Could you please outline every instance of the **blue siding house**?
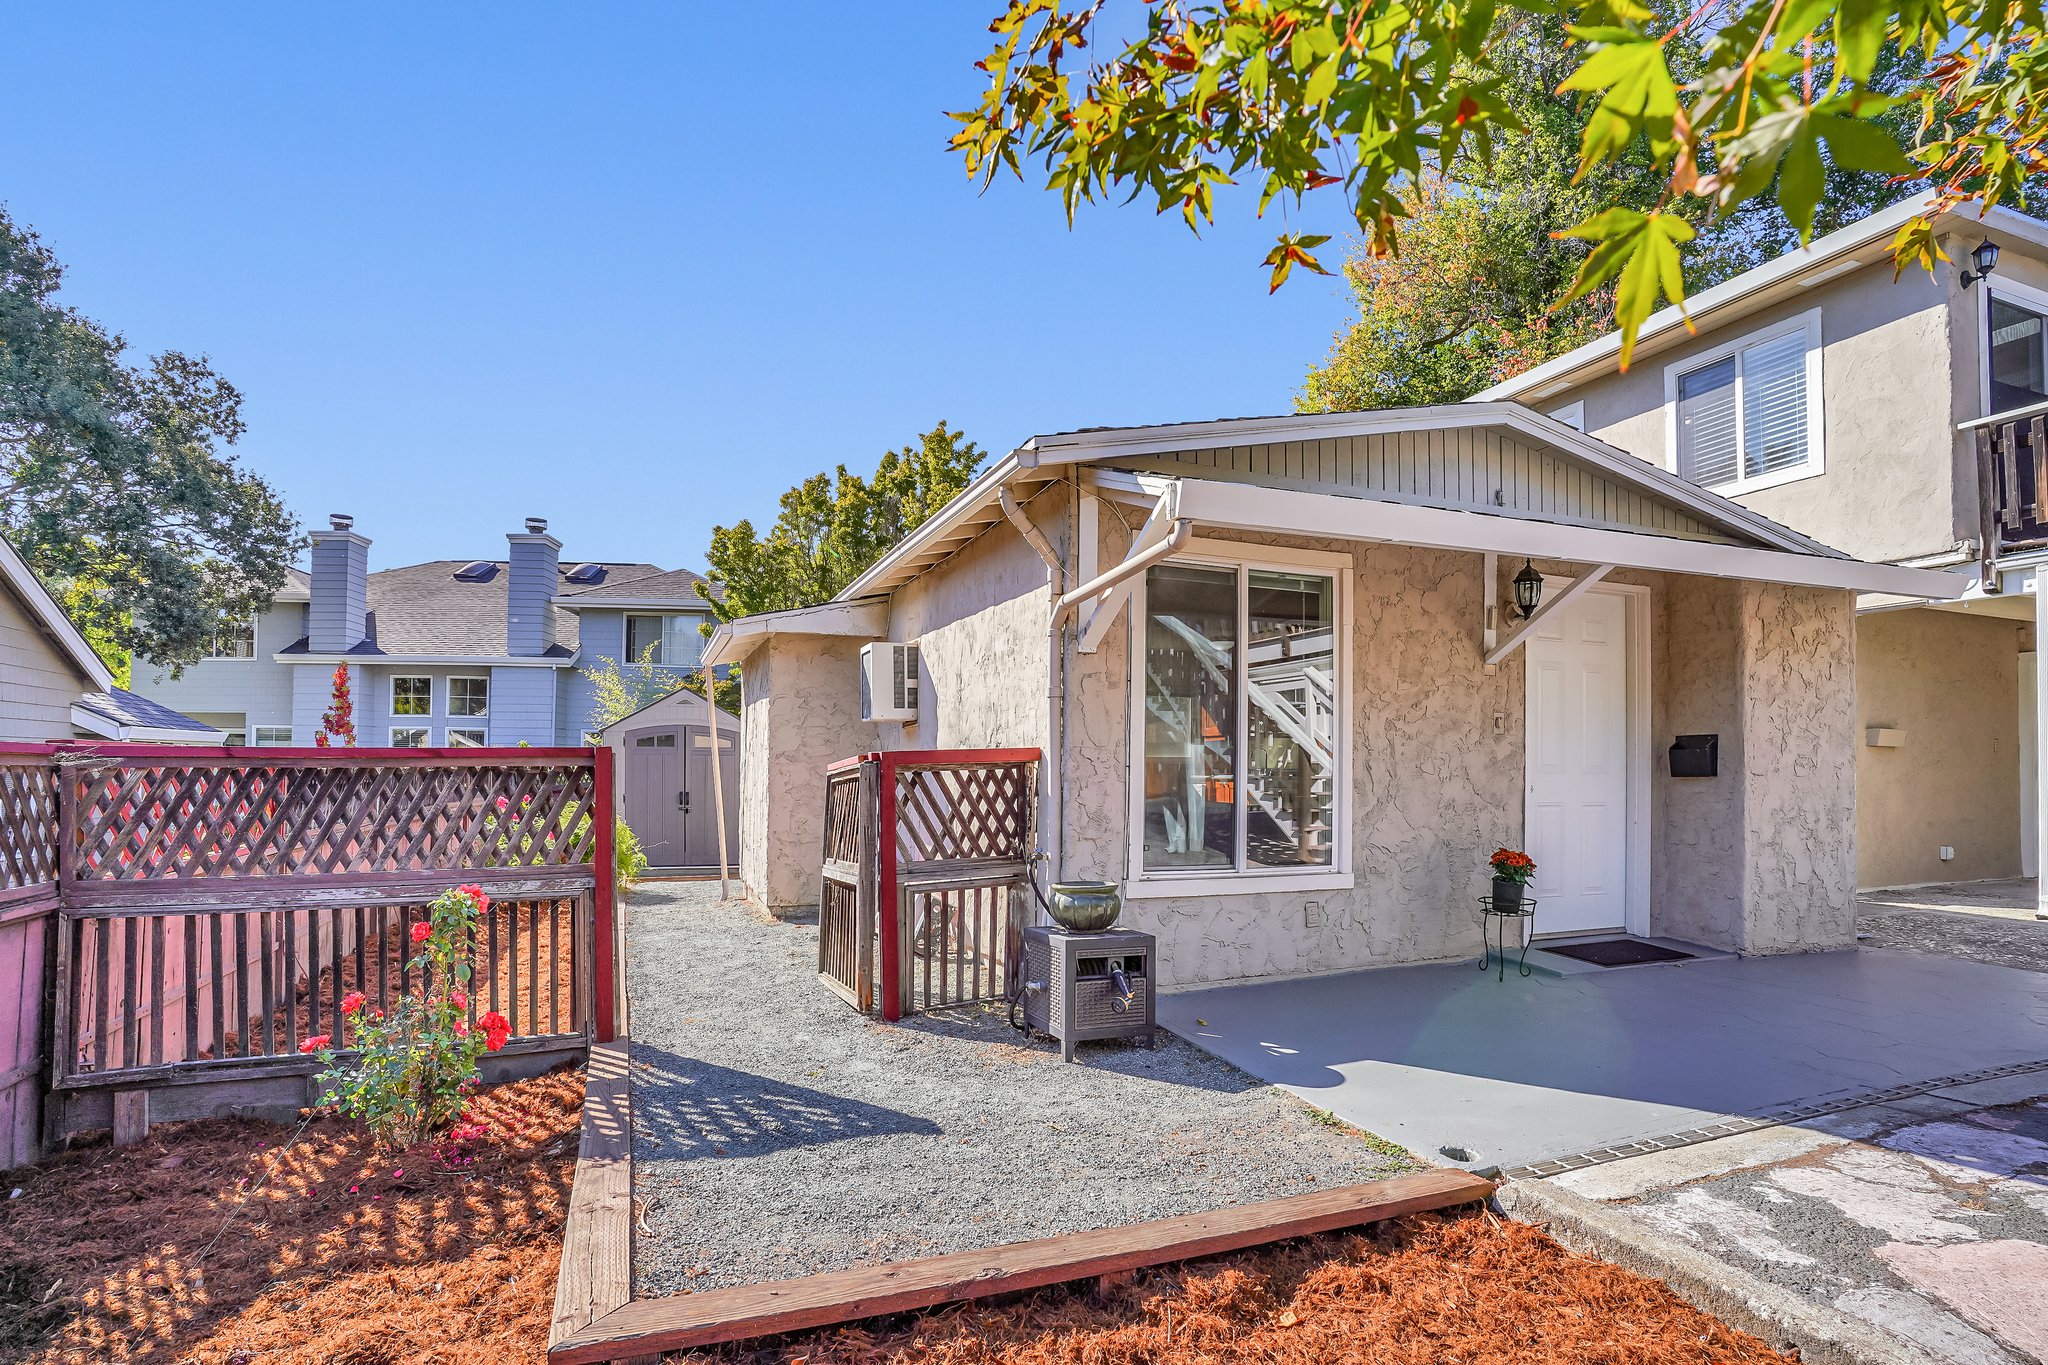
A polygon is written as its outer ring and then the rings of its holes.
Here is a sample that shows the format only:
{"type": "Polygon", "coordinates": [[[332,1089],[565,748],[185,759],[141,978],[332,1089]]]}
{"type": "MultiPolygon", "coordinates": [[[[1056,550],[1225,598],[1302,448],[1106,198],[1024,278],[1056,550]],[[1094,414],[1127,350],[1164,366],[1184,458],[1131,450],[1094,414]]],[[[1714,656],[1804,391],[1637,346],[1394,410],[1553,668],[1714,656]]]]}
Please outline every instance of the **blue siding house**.
{"type": "Polygon", "coordinates": [[[681,672],[697,666],[710,610],[697,589],[701,575],[644,563],[600,561],[566,563],[544,520],[530,517],[521,531],[508,534],[505,559],[445,560],[371,572],[369,539],[354,529],[352,518],[338,515],[311,537],[310,563],[256,620],[224,626],[209,656],[177,676],[142,659],[135,662],[133,691],[228,734],[228,742],[264,746],[311,745],[329,704],[334,669],[345,664],[351,679],[358,743],[365,746],[586,745],[591,741],[593,689],[579,671],[605,657],[626,662],[651,652],[656,663],[681,672]]]}

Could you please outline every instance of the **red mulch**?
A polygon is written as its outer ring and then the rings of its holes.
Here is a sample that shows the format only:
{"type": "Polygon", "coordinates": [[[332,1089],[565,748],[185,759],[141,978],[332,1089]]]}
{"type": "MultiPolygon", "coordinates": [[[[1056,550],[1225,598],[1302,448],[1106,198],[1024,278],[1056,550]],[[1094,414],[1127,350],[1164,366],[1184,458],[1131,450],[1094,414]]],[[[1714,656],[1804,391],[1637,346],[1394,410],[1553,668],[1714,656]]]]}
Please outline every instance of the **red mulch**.
{"type": "Polygon", "coordinates": [[[482,1091],[471,1108],[492,1134],[442,1157],[427,1149],[396,1157],[375,1152],[351,1124],[326,1117],[301,1132],[247,1119],[160,1125],[142,1144],[116,1152],[103,1142],[0,1177],[0,1193],[23,1186],[24,1196],[0,1204],[0,1360],[15,1365],[54,1365],[112,1360],[187,1365],[498,1365],[543,1359],[580,1122],[583,1074],[573,1069],[482,1091]]]}
{"type": "Polygon", "coordinates": [[[1191,1264],[1142,1272],[1083,1288],[1067,1288],[785,1339],[758,1347],[733,1347],[669,1359],[711,1365],[1079,1365],[1331,1365],[1760,1365],[1794,1360],[1684,1304],[1661,1283],[1570,1252],[1536,1229],[1479,1212],[1409,1217],[1355,1234],[1329,1235],[1191,1264]]]}

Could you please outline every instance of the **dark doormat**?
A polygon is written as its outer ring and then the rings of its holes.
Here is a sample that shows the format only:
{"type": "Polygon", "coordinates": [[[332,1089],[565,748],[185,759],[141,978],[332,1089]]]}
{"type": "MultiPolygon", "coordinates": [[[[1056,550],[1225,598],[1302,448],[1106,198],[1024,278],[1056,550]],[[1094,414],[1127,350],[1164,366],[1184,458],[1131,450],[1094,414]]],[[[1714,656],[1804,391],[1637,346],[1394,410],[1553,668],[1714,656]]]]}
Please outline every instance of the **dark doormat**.
{"type": "Polygon", "coordinates": [[[1592,942],[1539,947],[1541,951],[1571,958],[1603,967],[1614,967],[1690,959],[1696,955],[1633,939],[1619,938],[1592,942]]]}

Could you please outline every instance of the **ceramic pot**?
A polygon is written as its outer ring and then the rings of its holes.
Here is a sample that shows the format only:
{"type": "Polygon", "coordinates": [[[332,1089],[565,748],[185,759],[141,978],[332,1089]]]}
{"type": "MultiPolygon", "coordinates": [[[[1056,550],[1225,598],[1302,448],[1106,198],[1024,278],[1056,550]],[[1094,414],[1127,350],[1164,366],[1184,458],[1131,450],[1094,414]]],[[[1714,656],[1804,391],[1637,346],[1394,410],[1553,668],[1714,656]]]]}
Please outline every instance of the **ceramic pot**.
{"type": "Polygon", "coordinates": [[[1492,889],[1494,905],[1497,909],[1510,910],[1519,909],[1523,902],[1526,889],[1525,884],[1509,878],[1495,877],[1492,881],[1492,889]]]}
{"type": "Polygon", "coordinates": [[[1059,925],[1073,932],[1098,932],[1109,929],[1115,922],[1121,910],[1120,889],[1115,883],[1055,883],[1050,887],[1049,906],[1053,918],[1059,925]]]}

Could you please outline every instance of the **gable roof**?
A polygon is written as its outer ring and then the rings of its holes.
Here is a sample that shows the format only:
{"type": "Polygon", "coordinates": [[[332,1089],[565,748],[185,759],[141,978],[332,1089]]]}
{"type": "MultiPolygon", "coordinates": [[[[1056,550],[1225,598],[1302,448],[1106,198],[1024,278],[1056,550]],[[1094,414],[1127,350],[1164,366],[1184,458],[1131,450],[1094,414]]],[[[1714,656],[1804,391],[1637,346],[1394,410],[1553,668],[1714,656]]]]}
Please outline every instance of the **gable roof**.
{"type": "MultiPolygon", "coordinates": [[[[1890,259],[1890,244],[1900,228],[1931,206],[1932,195],[1898,203],[1690,297],[1683,309],[1670,305],[1651,315],[1640,331],[1635,355],[1638,359],[1781,301],[1789,291],[1890,259]]],[[[1510,399],[1535,402],[1618,366],[1621,333],[1614,330],[1512,378],[1474,394],[1469,401],[1482,403],[1510,399]]],[[[1981,213],[1967,207],[1940,214],[1935,221],[1936,232],[2000,233],[2048,250],[2048,223],[1996,205],[1981,213]]]]}
{"type": "Polygon", "coordinates": [[[226,740],[226,732],[124,689],[111,687],[106,690],[84,694],[72,705],[71,718],[74,727],[111,740],[141,742],[220,743],[226,740]]]}
{"type": "Polygon", "coordinates": [[[603,583],[582,587],[568,586],[554,598],[556,602],[573,610],[584,607],[657,606],[694,606],[701,609],[707,605],[696,589],[702,583],[714,598],[723,598],[723,588],[715,585],[701,575],[687,569],[662,571],[641,565],[652,571],[643,574],[611,573],[603,583]]]}
{"type": "Polygon", "coordinates": [[[101,688],[113,687],[111,672],[27,564],[4,538],[0,536],[0,580],[78,670],[84,681],[101,688]]]}
{"type": "MultiPolygon", "coordinates": [[[[1620,487],[1632,489],[1744,544],[1769,550],[1846,560],[1841,552],[1558,421],[1511,402],[1464,403],[1358,412],[1292,414],[1125,427],[1092,428],[1036,436],[996,463],[843,590],[836,602],[886,593],[940,561],[1004,517],[997,496],[1006,483],[1050,482],[1078,465],[1151,467],[1154,456],[1228,448],[1480,429],[1531,444],[1620,487]]],[[[1547,519],[1543,512],[1469,507],[1473,514],[1547,519]]]]}

